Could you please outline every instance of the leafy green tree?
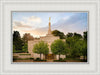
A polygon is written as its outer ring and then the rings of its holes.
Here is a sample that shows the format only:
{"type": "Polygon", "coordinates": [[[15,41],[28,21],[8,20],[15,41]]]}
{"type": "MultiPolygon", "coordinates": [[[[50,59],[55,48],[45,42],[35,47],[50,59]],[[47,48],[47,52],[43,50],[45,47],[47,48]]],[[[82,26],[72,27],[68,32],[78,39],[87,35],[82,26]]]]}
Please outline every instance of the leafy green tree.
{"type": "Polygon", "coordinates": [[[87,32],[88,31],[84,32],[83,33],[84,40],[88,41],[87,40],[87,32]]]}
{"type": "Polygon", "coordinates": [[[81,52],[84,57],[84,61],[86,56],[87,58],[87,31],[86,31],[84,32],[83,33],[83,40],[84,38],[83,42],[83,46],[82,44],[83,48],[81,52]]]}
{"type": "Polygon", "coordinates": [[[23,52],[28,52],[28,46],[26,42],[22,48],[23,52]]]}
{"type": "Polygon", "coordinates": [[[68,37],[67,39],[66,37],[66,41],[68,52],[69,56],[74,56],[73,52],[74,53],[73,51],[75,43],[75,41],[73,37],[68,37]]]}
{"type": "Polygon", "coordinates": [[[73,35],[74,39],[74,40],[78,40],[82,39],[82,35],[77,33],[74,33],[74,37],[73,35]]]}
{"type": "Polygon", "coordinates": [[[61,38],[59,39],[64,39],[65,37],[64,33],[57,30],[53,30],[55,31],[52,31],[52,34],[55,36],[59,36],[61,38]]]}
{"type": "Polygon", "coordinates": [[[84,57],[84,61],[86,56],[87,58],[87,41],[83,40],[82,45],[81,53],[84,57]]]}
{"type": "Polygon", "coordinates": [[[81,52],[83,48],[83,40],[79,40],[74,43],[73,54],[75,57],[83,55],[82,54],[82,52],[81,52]]]}
{"type": "MultiPolygon", "coordinates": [[[[87,38],[87,33],[85,32],[84,32],[83,38],[81,34],[75,33],[74,34],[72,37],[67,37],[66,40],[67,47],[69,50],[69,52],[68,52],[71,57],[78,57],[82,55],[85,57],[86,55],[87,57],[87,40],[86,42],[87,38]]],[[[68,33],[68,35],[69,35],[69,34],[68,33]]]]}
{"type": "Polygon", "coordinates": [[[20,36],[20,33],[18,31],[14,31],[13,36],[13,45],[15,45],[15,50],[16,50],[21,52],[22,50],[22,46],[23,48],[24,43],[20,36]]]}
{"type": "Polygon", "coordinates": [[[49,52],[48,44],[43,41],[40,41],[40,42],[34,45],[33,52],[40,54],[40,60],[41,58],[41,54],[48,54],[49,52]]]}
{"type": "Polygon", "coordinates": [[[69,33],[65,36],[68,38],[69,37],[73,37],[74,34],[73,33],[69,33]]]}
{"type": "Polygon", "coordinates": [[[63,55],[66,48],[66,43],[60,39],[56,40],[51,44],[51,50],[53,54],[58,54],[59,56],[59,60],[60,58],[60,56],[62,53],[63,55]]]}
{"type": "Polygon", "coordinates": [[[84,60],[86,55],[87,57],[87,45],[86,41],[82,40],[78,40],[75,44],[74,46],[73,53],[73,54],[75,57],[83,55],[81,56],[84,56],[84,60]]]}
{"type": "Polygon", "coordinates": [[[15,49],[15,45],[13,45],[13,53],[17,52],[16,51],[15,49]]]}

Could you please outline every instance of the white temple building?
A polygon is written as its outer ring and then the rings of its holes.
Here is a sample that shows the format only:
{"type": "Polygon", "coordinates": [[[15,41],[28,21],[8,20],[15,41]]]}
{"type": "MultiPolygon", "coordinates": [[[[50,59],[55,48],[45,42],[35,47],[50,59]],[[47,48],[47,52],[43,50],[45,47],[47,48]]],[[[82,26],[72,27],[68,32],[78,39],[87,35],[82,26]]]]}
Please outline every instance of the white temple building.
{"type": "MultiPolygon", "coordinates": [[[[49,25],[48,30],[48,34],[46,34],[46,36],[38,38],[40,39],[36,39],[29,41],[28,42],[28,51],[34,59],[39,58],[40,58],[40,54],[35,53],[34,54],[32,50],[33,50],[34,45],[40,41],[44,41],[44,42],[48,43],[49,47],[49,54],[45,55],[42,54],[41,58],[44,59],[45,59],[45,58],[49,60],[52,59],[59,59],[58,55],[56,55],[52,54],[50,46],[51,46],[52,42],[54,42],[54,40],[60,39],[60,37],[52,35],[51,32],[51,26],[50,17],[49,20],[49,25]]],[[[65,55],[62,55],[59,57],[64,58],[65,58],[65,55]]]]}

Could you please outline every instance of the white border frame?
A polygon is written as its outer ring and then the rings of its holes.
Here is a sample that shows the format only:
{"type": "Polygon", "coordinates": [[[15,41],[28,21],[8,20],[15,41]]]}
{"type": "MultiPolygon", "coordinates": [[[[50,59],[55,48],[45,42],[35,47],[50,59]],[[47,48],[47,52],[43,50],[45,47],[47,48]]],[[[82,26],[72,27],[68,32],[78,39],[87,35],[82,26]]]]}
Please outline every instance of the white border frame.
{"type": "MultiPolygon", "coordinates": [[[[0,16],[0,20],[1,26],[0,24],[1,32],[2,33],[0,33],[2,37],[0,37],[0,41],[1,41],[0,45],[1,43],[0,47],[1,45],[0,49],[1,47],[0,54],[1,52],[0,57],[0,74],[4,74],[2,75],[8,74],[6,75],[11,74],[9,75],[14,74],[19,74],[17,75],[21,74],[25,75],[23,74],[29,74],[27,75],[32,74],[45,74],[43,73],[48,74],[73,74],[71,75],[76,74],[87,74],[85,75],[89,74],[87,75],[91,74],[90,75],[92,74],[97,75],[95,74],[99,75],[100,73],[100,50],[99,52],[100,49],[99,44],[100,46],[100,42],[98,41],[100,41],[100,37],[99,32],[100,28],[99,24],[100,24],[99,22],[100,18],[100,14],[99,10],[100,12],[99,4],[99,0],[75,0],[77,1],[73,0],[61,0],[63,1],[57,0],[54,1],[50,0],[52,1],[46,0],[48,1],[44,0],[45,1],[41,0],[43,1],[36,0],[38,1],[32,0],[34,1],[30,0],[29,1],[25,0],[22,1],[18,0],[5,0],[7,1],[3,0],[0,2],[1,9],[0,12],[1,13],[0,16]],[[4,8],[7,3],[12,3],[10,4],[17,3],[27,3],[28,2],[31,3],[29,2],[38,3],[75,3],[79,4],[80,3],[95,4],[96,6],[96,13],[97,11],[96,16],[96,34],[95,32],[96,36],[95,35],[96,39],[96,54],[97,54],[95,59],[97,59],[97,61],[94,65],[96,64],[96,68],[92,71],[83,72],[85,71],[82,72],[78,71],[69,71],[71,72],[65,71],[59,71],[61,72],[57,71],[37,71],[31,72],[25,71],[27,72],[24,71],[20,72],[16,71],[18,72],[12,70],[11,72],[11,70],[5,71],[5,69],[4,62],[5,64],[4,60],[6,59],[3,58],[4,54],[3,52],[4,46],[4,42],[1,40],[5,38],[4,35],[6,32],[4,32],[5,27],[3,26],[4,22],[3,23],[4,15],[2,14],[6,13],[2,11],[4,11],[4,8]]],[[[15,65],[19,65],[21,64],[17,64],[15,65]]],[[[9,68],[7,69],[10,69],[10,65],[9,68]]],[[[15,69],[14,67],[13,69],[15,69]]]]}

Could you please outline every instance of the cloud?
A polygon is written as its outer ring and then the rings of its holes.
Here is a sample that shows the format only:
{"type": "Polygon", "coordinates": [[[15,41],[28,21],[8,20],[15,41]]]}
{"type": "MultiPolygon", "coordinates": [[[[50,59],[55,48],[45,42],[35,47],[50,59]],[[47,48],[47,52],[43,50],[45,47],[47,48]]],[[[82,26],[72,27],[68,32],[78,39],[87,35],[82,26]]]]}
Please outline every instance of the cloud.
{"type": "Polygon", "coordinates": [[[29,33],[35,37],[45,36],[48,32],[48,28],[46,27],[42,27],[44,28],[40,28],[29,30],[23,30],[23,32],[28,33],[29,33]]]}
{"type": "Polygon", "coordinates": [[[57,23],[52,24],[52,28],[53,30],[57,29],[65,33],[66,34],[69,32],[76,32],[81,33],[81,30],[82,32],[87,25],[87,14],[79,13],[75,13],[77,14],[72,15],[69,17],[67,17],[67,16],[63,18],[56,22],[57,23]]]}
{"type": "Polygon", "coordinates": [[[19,29],[24,28],[22,29],[27,28],[33,28],[30,26],[25,24],[24,22],[20,21],[21,22],[17,21],[14,21],[13,24],[13,29],[19,29]]]}
{"type": "Polygon", "coordinates": [[[29,22],[33,22],[40,23],[42,22],[41,18],[34,16],[32,16],[28,18],[26,17],[23,18],[29,22]]]}
{"type": "Polygon", "coordinates": [[[45,31],[43,30],[46,30],[42,28],[41,30],[41,28],[39,29],[39,27],[42,25],[40,25],[42,21],[41,18],[34,16],[30,16],[32,17],[24,17],[23,20],[19,21],[13,21],[13,31],[16,30],[20,32],[22,37],[24,33],[29,33],[33,34],[33,36],[37,37],[37,36],[41,35],[39,36],[44,35],[45,35],[45,31]],[[38,26],[38,29],[35,28],[37,28],[38,26]]]}
{"type": "MultiPolygon", "coordinates": [[[[68,32],[76,32],[82,34],[82,32],[83,32],[85,27],[87,27],[87,14],[80,13],[76,13],[70,16],[65,16],[63,17],[55,23],[53,25],[52,22],[51,23],[52,25],[51,26],[52,32],[54,30],[58,30],[62,32],[64,32],[65,36],[68,32]]],[[[24,33],[29,33],[33,35],[34,37],[45,36],[48,32],[48,25],[45,27],[42,26],[42,21],[40,17],[32,16],[30,17],[25,17],[24,16],[23,21],[13,21],[13,29],[16,30],[20,31],[22,35],[24,33]]]]}
{"type": "Polygon", "coordinates": [[[27,30],[28,29],[34,29],[38,27],[41,27],[41,25],[40,25],[42,21],[41,18],[34,16],[30,16],[32,17],[23,17],[23,20],[19,21],[13,21],[13,29],[27,30]]]}
{"type": "Polygon", "coordinates": [[[67,17],[62,18],[62,20],[66,20],[70,19],[70,16],[65,16],[67,17]]]}
{"type": "Polygon", "coordinates": [[[29,25],[32,26],[36,27],[40,25],[42,22],[41,18],[40,17],[32,16],[30,17],[23,17],[24,22],[29,25]]]}

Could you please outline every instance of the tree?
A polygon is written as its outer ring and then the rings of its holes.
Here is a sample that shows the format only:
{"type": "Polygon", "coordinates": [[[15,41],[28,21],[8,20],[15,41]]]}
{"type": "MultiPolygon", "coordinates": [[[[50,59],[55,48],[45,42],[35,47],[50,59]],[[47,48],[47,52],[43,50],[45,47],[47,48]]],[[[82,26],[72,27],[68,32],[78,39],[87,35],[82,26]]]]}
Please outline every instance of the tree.
{"type": "Polygon", "coordinates": [[[66,41],[68,52],[69,56],[75,56],[73,54],[74,52],[73,51],[75,43],[74,37],[68,37],[67,39],[66,37],[66,41]]]}
{"type": "Polygon", "coordinates": [[[73,37],[74,34],[73,33],[69,33],[65,36],[68,38],[69,37],[73,37]]]}
{"type": "Polygon", "coordinates": [[[40,42],[34,45],[33,52],[40,54],[40,60],[41,58],[41,54],[48,54],[49,51],[48,44],[43,41],[40,41],[40,42]]]}
{"type": "MultiPolygon", "coordinates": [[[[74,33],[73,36],[68,37],[66,39],[66,44],[68,45],[67,48],[69,48],[69,54],[71,57],[75,57],[80,56],[80,50],[79,52],[80,48],[76,48],[80,46],[77,45],[79,45],[79,41],[82,40],[83,40],[82,37],[82,35],[77,33],[74,33]]],[[[70,34],[70,33],[66,34],[69,36],[70,34]]],[[[71,35],[72,35],[73,34],[71,34],[71,35]]]]}
{"type": "Polygon", "coordinates": [[[87,58],[87,41],[83,40],[82,45],[81,53],[84,57],[84,61],[86,56],[87,58]]]}
{"type": "Polygon", "coordinates": [[[26,42],[22,48],[23,52],[28,52],[28,46],[26,42]]]}
{"type": "Polygon", "coordinates": [[[21,39],[20,34],[18,31],[14,31],[13,36],[13,45],[15,46],[15,50],[20,50],[21,51],[24,44],[23,40],[21,39]]]}
{"type": "Polygon", "coordinates": [[[73,35],[74,39],[74,40],[78,40],[82,39],[82,35],[77,33],[74,33],[74,37],[73,35]]]}
{"type": "Polygon", "coordinates": [[[83,47],[83,51],[82,52],[85,60],[85,55],[87,58],[87,31],[85,32],[83,32],[84,42],[83,47]]]}
{"type": "Polygon", "coordinates": [[[13,45],[13,53],[17,52],[16,51],[15,49],[15,45],[13,45]]]}
{"type": "Polygon", "coordinates": [[[55,36],[59,36],[61,38],[59,39],[64,39],[65,37],[64,33],[57,30],[53,30],[55,31],[52,31],[52,34],[55,36]]]}
{"type": "MultiPolygon", "coordinates": [[[[68,51],[69,55],[71,55],[73,57],[78,57],[82,55],[85,57],[86,55],[87,57],[87,40],[86,42],[87,37],[87,33],[85,32],[84,32],[83,38],[81,34],[75,33],[74,34],[72,37],[67,37],[66,40],[67,48],[69,49],[69,53],[68,51]]],[[[68,33],[68,35],[69,35],[69,34],[68,33]]]]}
{"type": "Polygon", "coordinates": [[[20,34],[18,31],[14,31],[13,36],[13,40],[20,39],[21,39],[20,34]]]}
{"type": "Polygon", "coordinates": [[[51,45],[51,50],[53,54],[58,54],[59,56],[59,60],[60,58],[60,56],[62,53],[63,55],[66,48],[66,46],[65,42],[60,39],[57,40],[55,40],[51,45]]]}
{"type": "Polygon", "coordinates": [[[88,31],[84,32],[83,33],[84,40],[88,41],[87,40],[87,32],[88,31]]]}
{"type": "Polygon", "coordinates": [[[80,56],[82,55],[83,45],[83,40],[79,40],[74,43],[73,54],[75,57],[80,56]]]}
{"type": "Polygon", "coordinates": [[[33,36],[30,35],[30,33],[26,33],[24,34],[22,39],[23,39],[25,43],[28,43],[29,40],[34,40],[33,36]]]}
{"type": "Polygon", "coordinates": [[[79,40],[74,43],[74,47],[72,49],[72,53],[71,53],[74,57],[81,56],[81,55],[84,56],[84,60],[86,55],[87,57],[87,45],[86,41],[82,40],[79,40]]]}

